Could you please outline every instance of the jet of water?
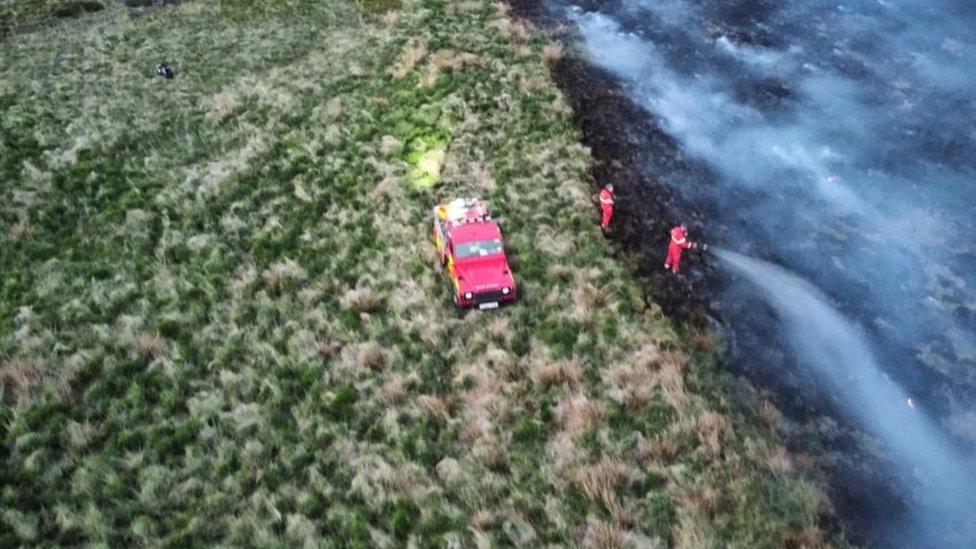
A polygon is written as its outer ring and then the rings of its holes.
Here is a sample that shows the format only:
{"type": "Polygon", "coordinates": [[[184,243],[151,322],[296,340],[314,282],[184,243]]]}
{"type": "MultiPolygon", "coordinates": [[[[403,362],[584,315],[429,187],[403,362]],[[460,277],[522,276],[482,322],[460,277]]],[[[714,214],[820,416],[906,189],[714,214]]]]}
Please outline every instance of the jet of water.
{"type": "Polygon", "coordinates": [[[908,394],[882,372],[868,343],[866,334],[831,304],[827,296],[811,284],[781,267],[713,246],[711,251],[726,266],[758,287],[785,327],[790,345],[801,363],[811,369],[829,388],[847,410],[884,443],[893,461],[900,466],[904,475],[915,480],[921,544],[943,546],[970,546],[976,539],[976,474],[922,410],[911,405],[908,394]]]}

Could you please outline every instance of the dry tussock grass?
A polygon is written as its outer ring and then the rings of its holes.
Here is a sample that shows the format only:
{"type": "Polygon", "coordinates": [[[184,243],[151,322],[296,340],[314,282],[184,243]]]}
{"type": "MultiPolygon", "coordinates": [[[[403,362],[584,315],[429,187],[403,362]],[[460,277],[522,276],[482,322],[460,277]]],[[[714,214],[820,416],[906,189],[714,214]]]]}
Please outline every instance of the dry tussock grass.
{"type": "Polygon", "coordinates": [[[685,389],[683,367],[687,359],[683,355],[673,352],[668,352],[663,355],[658,373],[658,377],[666,401],[674,408],[680,410],[684,409],[688,404],[688,397],[685,389]]]}
{"type": "Polygon", "coordinates": [[[262,80],[261,81],[251,80],[247,94],[248,98],[256,101],[261,105],[279,113],[284,113],[294,109],[296,102],[295,93],[280,84],[283,79],[283,73],[280,72],[275,74],[269,75],[274,79],[270,81],[262,80]]]}
{"type": "Polygon", "coordinates": [[[422,87],[429,87],[433,85],[441,75],[450,72],[463,70],[470,67],[479,66],[483,66],[484,62],[479,56],[468,52],[457,52],[447,49],[443,49],[437,51],[430,55],[428,63],[421,76],[420,82],[422,87]]]}
{"type": "Polygon", "coordinates": [[[355,473],[350,485],[351,492],[369,501],[379,503],[398,499],[419,500],[433,489],[430,480],[419,466],[413,463],[405,463],[392,465],[380,456],[372,455],[357,458],[352,466],[355,473]]]}
{"type": "Polygon", "coordinates": [[[238,432],[244,431],[254,427],[263,427],[265,423],[265,419],[262,413],[261,407],[257,403],[249,402],[243,402],[234,406],[232,410],[226,416],[232,423],[238,432]]]}
{"type": "Polygon", "coordinates": [[[618,501],[613,502],[607,509],[614,523],[632,532],[640,527],[641,514],[633,500],[618,501]]]}
{"type": "Polygon", "coordinates": [[[478,418],[474,419],[470,419],[461,425],[458,432],[460,441],[470,448],[474,446],[477,442],[486,437],[490,436],[490,423],[483,419],[478,418]]]}
{"type": "Polygon", "coordinates": [[[696,433],[701,444],[714,456],[720,456],[723,451],[724,443],[733,435],[731,423],[728,418],[723,415],[713,411],[708,411],[698,417],[696,421],[696,433]]]}
{"type": "MultiPolygon", "coordinates": [[[[631,355],[626,362],[616,364],[602,373],[602,380],[607,389],[607,393],[610,398],[633,409],[640,410],[650,404],[659,385],[663,385],[666,391],[675,392],[675,383],[673,379],[664,380],[657,370],[662,362],[662,355],[658,346],[652,343],[646,343],[631,355]]],[[[663,376],[677,375],[673,373],[667,373],[663,376]]]]}
{"type": "Polygon", "coordinates": [[[566,432],[559,432],[552,437],[547,443],[546,447],[548,459],[547,465],[551,470],[551,475],[553,483],[560,486],[564,483],[563,479],[570,470],[577,465],[582,457],[582,453],[580,449],[576,444],[574,436],[566,432]]]}
{"type": "Polygon", "coordinates": [[[427,45],[425,41],[414,39],[409,42],[391,70],[392,75],[397,79],[402,78],[409,74],[420,61],[427,56],[427,45]]]}
{"type": "Polygon", "coordinates": [[[574,271],[573,268],[567,265],[559,264],[554,264],[549,270],[550,274],[551,274],[557,279],[563,281],[569,281],[572,277],[574,271]]]}
{"type": "Polygon", "coordinates": [[[319,342],[317,349],[319,355],[324,358],[334,358],[343,348],[342,344],[327,337],[323,337],[319,342]]]}
{"type": "MultiPolygon", "coordinates": [[[[587,191],[586,186],[576,179],[569,178],[560,180],[558,187],[558,192],[564,196],[567,201],[575,207],[580,208],[591,208],[593,201],[587,191]]],[[[568,105],[566,105],[565,100],[561,97],[553,104],[565,106],[563,108],[569,109],[568,105]]]]}
{"type": "Polygon", "coordinates": [[[461,399],[465,406],[467,414],[473,417],[486,420],[498,417],[498,413],[502,413],[505,401],[502,391],[502,384],[491,370],[481,367],[468,368],[461,377],[474,383],[471,388],[461,393],[461,399]]]}
{"type": "Polygon", "coordinates": [[[674,546],[678,549],[700,549],[704,547],[717,547],[722,545],[714,537],[709,527],[707,522],[700,517],[690,512],[678,512],[678,525],[672,530],[674,538],[674,546]]]}
{"type": "Polygon", "coordinates": [[[586,521],[581,542],[581,546],[588,549],[617,549],[628,546],[631,539],[628,532],[615,523],[602,521],[593,517],[589,517],[586,521]]]}
{"type": "MultiPolygon", "coordinates": [[[[554,230],[551,226],[545,225],[540,225],[536,232],[536,238],[539,248],[547,254],[555,259],[561,259],[572,253],[576,247],[571,235],[564,232],[554,230]]],[[[572,275],[572,270],[568,273],[572,275]]],[[[550,269],[551,274],[553,269],[550,269]]],[[[553,273],[558,277],[558,274],[553,273]]]]}
{"type": "Polygon", "coordinates": [[[202,166],[193,167],[187,170],[187,175],[181,188],[182,193],[205,199],[214,196],[226,190],[225,185],[233,176],[250,168],[255,160],[270,150],[271,144],[264,130],[254,129],[244,146],[240,148],[229,152],[225,155],[202,166]]]}
{"type": "Polygon", "coordinates": [[[331,119],[335,120],[341,117],[343,113],[343,103],[341,97],[333,97],[326,102],[324,106],[324,114],[331,119]]]}
{"type": "Polygon", "coordinates": [[[155,360],[163,354],[165,342],[158,333],[154,334],[142,333],[136,336],[133,343],[135,355],[150,362],[155,360]]]}
{"type": "Polygon", "coordinates": [[[492,346],[485,351],[482,356],[482,362],[486,368],[498,373],[508,374],[514,370],[516,366],[515,357],[507,351],[501,348],[492,346]]]}
{"type": "Polygon", "coordinates": [[[403,148],[403,145],[399,139],[395,136],[387,134],[381,138],[380,149],[384,156],[389,156],[399,151],[403,148]]]}
{"type": "Polygon", "coordinates": [[[291,281],[302,281],[306,279],[307,275],[306,270],[293,260],[288,259],[271,264],[262,274],[262,276],[268,289],[274,292],[280,291],[285,283],[291,281]]]}
{"type": "Polygon", "coordinates": [[[327,356],[324,351],[329,351],[334,352],[334,350],[326,346],[331,342],[324,341],[320,341],[313,331],[304,328],[294,333],[288,340],[288,352],[295,356],[307,361],[314,360],[321,356],[327,356]]]}
{"type": "Polygon", "coordinates": [[[535,52],[531,45],[525,43],[523,44],[519,44],[514,47],[514,54],[517,59],[527,61],[534,58],[535,52]]]}
{"type": "Polygon", "coordinates": [[[631,470],[622,462],[605,457],[597,464],[585,465],[576,469],[571,476],[573,483],[586,497],[592,501],[602,502],[608,510],[615,506],[617,492],[629,484],[631,477],[631,470]]]}
{"type": "Polygon", "coordinates": [[[369,287],[359,287],[345,292],[340,298],[340,304],[347,309],[353,309],[362,313],[373,313],[381,310],[385,303],[385,297],[369,287]]]}
{"type": "Polygon", "coordinates": [[[602,289],[587,283],[576,287],[571,293],[572,307],[572,316],[584,322],[589,322],[593,320],[595,314],[602,308],[607,306],[609,300],[606,292],[602,289]]]}
{"type": "Polygon", "coordinates": [[[444,482],[448,484],[452,484],[462,479],[464,474],[464,471],[457,460],[450,457],[446,457],[439,461],[435,467],[435,470],[439,478],[444,482]]]}
{"type": "Polygon", "coordinates": [[[295,513],[291,513],[286,516],[286,524],[285,533],[289,539],[299,542],[304,547],[313,547],[316,545],[315,541],[320,538],[320,534],[319,529],[314,522],[302,515],[295,513]]]}
{"type": "Polygon", "coordinates": [[[634,352],[631,356],[631,361],[635,367],[652,370],[658,368],[661,364],[664,357],[658,345],[654,343],[645,343],[634,352]]]}
{"type": "Polygon", "coordinates": [[[771,450],[767,454],[764,460],[766,467],[772,472],[780,474],[790,473],[795,469],[791,455],[785,447],[781,445],[777,445],[771,450]]]}
{"type": "Polygon", "coordinates": [[[85,448],[98,436],[100,429],[96,425],[87,420],[80,422],[70,421],[67,429],[69,442],[73,449],[80,450],[85,448]]]}
{"type": "Polygon", "coordinates": [[[367,341],[346,346],[342,349],[339,364],[341,370],[347,372],[356,372],[363,373],[367,371],[377,371],[383,368],[387,363],[389,357],[387,351],[374,341],[367,341]]]}
{"type": "Polygon", "coordinates": [[[546,45],[543,49],[543,59],[549,64],[555,63],[563,59],[564,55],[564,51],[561,44],[553,42],[546,45]]]}
{"type": "Polygon", "coordinates": [[[675,500],[679,508],[701,519],[708,519],[713,518],[718,511],[721,503],[721,494],[712,486],[705,486],[694,484],[679,483],[671,487],[675,500]]]}
{"type": "Polygon", "coordinates": [[[395,177],[385,177],[369,191],[369,196],[375,200],[390,200],[395,198],[403,192],[403,183],[395,177]]]}
{"type": "Polygon", "coordinates": [[[378,397],[380,402],[386,405],[393,405],[402,402],[409,391],[413,387],[419,382],[419,378],[416,373],[405,374],[401,373],[390,374],[379,390],[378,397]]]}
{"type": "Polygon", "coordinates": [[[665,463],[669,462],[677,452],[676,446],[672,440],[662,435],[658,435],[652,438],[646,438],[641,435],[638,439],[635,450],[635,455],[639,461],[646,467],[651,468],[659,468],[665,463]]]}
{"type": "Polygon", "coordinates": [[[607,389],[607,396],[617,402],[634,410],[641,410],[647,407],[652,401],[657,385],[657,378],[651,370],[639,367],[631,363],[622,363],[613,366],[602,373],[602,380],[607,389]]]}
{"type": "Polygon", "coordinates": [[[299,181],[295,181],[293,185],[293,195],[300,200],[307,203],[312,203],[314,200],[314,198],[306,186],[299,181]]]}
{"type": "Polygon", "coordinates": [[[507,346],[511,340],[512,334],[512,330],[508,318],[500,316],[491,320],[487,327],[487,333],[492,342],[500,345],[507,346]]]}
{"type": "Polygon", "coordinates": [[[473,533],[485,533],[497,526],[501,521],[500,515],[496,512],[489,509],[480,508],[474,511],[471,515],[468,521],[468,529],[473,533]]]}
{"type": "Polygon", "coordinates": [[[22,403],[28,399],[32,388],[40,382],[48,371],[48,367],[40,361],[28,360],[17,360],[0,363],[0,402],[9,402],[22,403]]]}
{"type": "Polygon", "coordinates": [[[458,1],[448,4],[446,9],[447,13],[451,15],[469,14],[481,11],[483,4],[476,1],[458,1]]]}
{"type": "MultiPolygon", "coordinates": [[[[251,264],[246,264],[239,268],[236,275],[231,284],[231,288],[238,297],[241,297],[252,285],[257,280],[259,275],[255,266],[251,264]]],[[[170,287],[172,284],[172,275],[164,268],[157,271],[157,279],[161,282],[160,286],[170,287]]]]}
{"type": "Polygon", "coordinates": [[[536,384],[545,387],[562,384],[566,384],[571,388],[575,388],[579,387],[583,379],[583,371],[579,360],[575,358],[571,360],[557,361],[534,361],[530,367],[529,377],[536,384]]]}
{"type": "Polygon", "coordinates": [[[515,21],[506,17],[502,17],[492,21],[491,25],[507,36],[518,45],[525,44],[531,36],[531,28],[529,24],[521,20],[515,21]]]}
{"type": "Polygon", "coordinates": [[[477,161],[469,163],[466,171],[468,175],[468,179],[470,183],[474,188],[478,189],[484,193],[488,194],[495,190],[497,183],[489,166],[482,162],[477,161]]]}
{"type": "Polygon", "coordinates": [[[210,107],[208,115],[217,122],[221,122],[235,112],[241,105],[240,97],[234,90],[226,90],[214,94],[210,99],[210,107]]]}
{"type": "MultiPolygon", "coordinates": [[[[484,158],[480,156],[473,159],[461,158],[458,148],[466,139],[462,136],[453,142],[442,171],[442,177],[446,180],[456,181],[460,184],[471,189],[480,196],[489,196],[497,187],[497,182],[491,169],[484,158]]],[[[479,128],[473,128],[471,132],[477,132],[479,128]]],[[[471,142],[470,146],[479,146],[471,142]]]]}
{"type": "Polygon", "coordinates": [[[574,436],[581,434],[600,425],[606,413],[606,405],[599,401],[595,402],[581,392],[575,392],[563,396],[557,405],[555,412],[556,418],[561,427],[574,436]]]}
{"type": "Polygon", "coordinates": [[[686,441],[696,439],[694,434],[696,422],[689,418],[683,418],[671,424],[665,432],[658,433],[649,438],[641,436],[638,440],[636,454],[639,460],[647,466],[655,468],[672,463],[689,449],[686,441]]]}
{"type": "Polygon", "coordinates": [[[448,70],[461,70],[472,67],[479,67],[484,65],[484,60],[478,55],[468,52],[458,52],[448,49],[442,49],[433,53],[430,57],[430,63],[436,67],[441,72],[448,70]]]}
{"type": "Polygon", "coordinates": [[[519,81],[519,87],[522,92],[528,94],[535,94],[547,89],[549,85],[548,81],[540,75],[531,75],[529,76],[523,76],[519,81]]]}
{"type": "Polygon", "coordinates": [[[509,454],[507,447],[496,434],[486,433],[481,436],[475,441],[471,447],[471,455],[475,462],[479,463],[490,470],[499,470],[508,464],[509,454]]]}
{"type": "Polygon", "coordinates": [[[468,446],[474,459],[490,469],[499,467],[506,463],[508,458],[504,443],[493,432],[496,426],[508,413],[508,404],[503,392],[503,385],[492,371],[483,365],[464,368],[458,378],[471,387],[461,393],[460,400],[463,405],[463,413],[464,421],[459,430],[459,439],[468,446]]]}
{"type": "Polygon", "coordinates": [[[440,417],[447,419],[450,415],[450,404],[445,397],[432,395],[422,395],[417,400],[418,404],[422,410],[429,414],[440,417]]]}

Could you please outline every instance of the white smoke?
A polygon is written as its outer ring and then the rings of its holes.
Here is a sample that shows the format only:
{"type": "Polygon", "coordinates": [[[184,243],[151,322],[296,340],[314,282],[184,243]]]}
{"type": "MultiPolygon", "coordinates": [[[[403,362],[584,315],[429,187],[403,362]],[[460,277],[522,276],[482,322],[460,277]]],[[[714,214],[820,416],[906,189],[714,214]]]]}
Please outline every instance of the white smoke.
{"type": "MultiPolygon", "coordinates": [[[[610,2],[602,13],[570,8],[569,16],[578,26],[581,48],[590,61],[619,77],[628,91],[680,145],[683,152],[710,167],[708,178],[676,174],[686,195],[715,204],[717,221],[735,228],[734,238],[765,248],[836,298],[840,297],[866,329],[854,328],[813,286],[775,269],[727,256],[739,270],[772,284],[767,294],[789,326],[797,355],[816,368],[846,406],[888,445],[908,476],[919,478],[928,526],[965,519],[976,523],[975,500],[959,489],[975,490],[971,476],[938,424],[901,404],[906,396],[890,378],[922,378],[921,361],[934,364],[961,386],[976,382],[972,357],[976,336],[959,318],[976,315],[976,115],[976,4],[959,0],[786,0],[779,2],[660,0],[610,2]],[[773,40],[749,40],[736,33],[736,16],[773,40]],[[785,93],[779,100],[763,99],[762,89],[772,81],[785,93]],[[812,313],[803,318],[792,299],[805,304],[812,313]],[[764,13],[746,13],[759,4],[764,13]],[[885,359],[879,365],[871,346],[885,359]]],[[[654,173],[667,183],[669,173],[654,173]]]]}
{"type": "MultiPolygon", "coordinates": [[[[734,45],[727,36],[715,38],[704,31],[699,6],[677,0],[660,3],[644,1],[627,4],[628,17],[645,12],[657,17],[651,34],[625,29],[615,15],[573,9],[569,15],[578,24],[583,50],[592,62],[615,73],[628,87],[634,99],[653,114],[691,157],[705,161],[719,177],[720,186],[691,189],[698,195],[720,201],[729,212],[754,221],[746,230],[788,255],[820,284],[839,289],[854,283],[873,289],[860,296],[873,311],[879,325],[894,326],[890,338],[918,343],[960,328],[948,312],[959,307],[976,316],[976,290],[971,272],[950,266],[952,258],[965,253],[976,255],[976,192],[971,192],[976,165],[976,47],[963,24],[939,13],[940,0],[920,6],[909,2],[852,2],[841,5],[813,0],[784,3],[790,9],[784,18],[810,26],[808,34],[786,35],[791,40],[777,50],[759,45],[734,45]],[[784,106],[773,113],[743,100],[734,91],[736,86],[767,77],[771,70],[794,94],[784,106]],[[749,190],[749,203],[736,203],[719,189],[724,186],[749,190]],[[942,150],[964,151],[955,167],[938,161],[942,150]],[[763,64],[760,76],[750,71],[759,57],[776,61],[763,64]],[[847,66],[857,66],[864,76],[855,78],[843,72],[847,66]],[[671,41],[690,44],[675,54],[671,41]],[[964,281],[946,288],[947,278],[964,281]],[[825,237],[832,241],[832,249],[824,248],[825,237]],[[936,80],[926,67],[944,76],[936,80]],[[705,58],[686,62],[690,54],[705,58]]],[[[949,354],[976,344],[971,333],[963,346],[952,344],[949,354]]]]}
{"type": "Polygon", "coordinates": [[[852,414],[885,443],[895,461],[917,480],[918,499],[922,509],[918,527],[924,529],[921,539],[938,539],[963,546],[976,539],[976,482],[973,471],[945,438],[925,412],[910,403],[911,396],[884,374],[866,340],[862,330],[843,316],[816,287],[780,267],[720,248],[713,251],[730,267],[756,285],[778,314],[789,335],[790,342],[800,360],[828,384],[852,414]]]}

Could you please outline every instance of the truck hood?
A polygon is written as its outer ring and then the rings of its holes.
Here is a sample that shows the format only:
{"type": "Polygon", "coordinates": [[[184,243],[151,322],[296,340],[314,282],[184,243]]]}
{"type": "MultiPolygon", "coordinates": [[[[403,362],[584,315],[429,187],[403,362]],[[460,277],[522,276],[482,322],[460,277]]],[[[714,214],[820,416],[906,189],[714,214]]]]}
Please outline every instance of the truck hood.
{"type": "Polygon", "coordinates": [[[460,284],[462,291],[480,292],[497,290],[503,287],[514,287],[514,280],[510,272],[507,260],[504,255],[493,257],[472,259],[455,263],[455,273],[460,279],[460,284]]]}

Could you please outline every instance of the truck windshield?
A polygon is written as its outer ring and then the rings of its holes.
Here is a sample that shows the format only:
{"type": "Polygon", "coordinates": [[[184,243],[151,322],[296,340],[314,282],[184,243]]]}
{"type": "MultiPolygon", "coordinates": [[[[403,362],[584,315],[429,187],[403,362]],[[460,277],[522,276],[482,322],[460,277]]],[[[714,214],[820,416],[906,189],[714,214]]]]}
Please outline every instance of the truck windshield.
{"type": "Polygon", "coordinates": [[[486,256],[502,252],[502,244],[500,239],[484,240],[455,244],[455,255],[458,259],[462,259],[474,257],[486,256]]]}

